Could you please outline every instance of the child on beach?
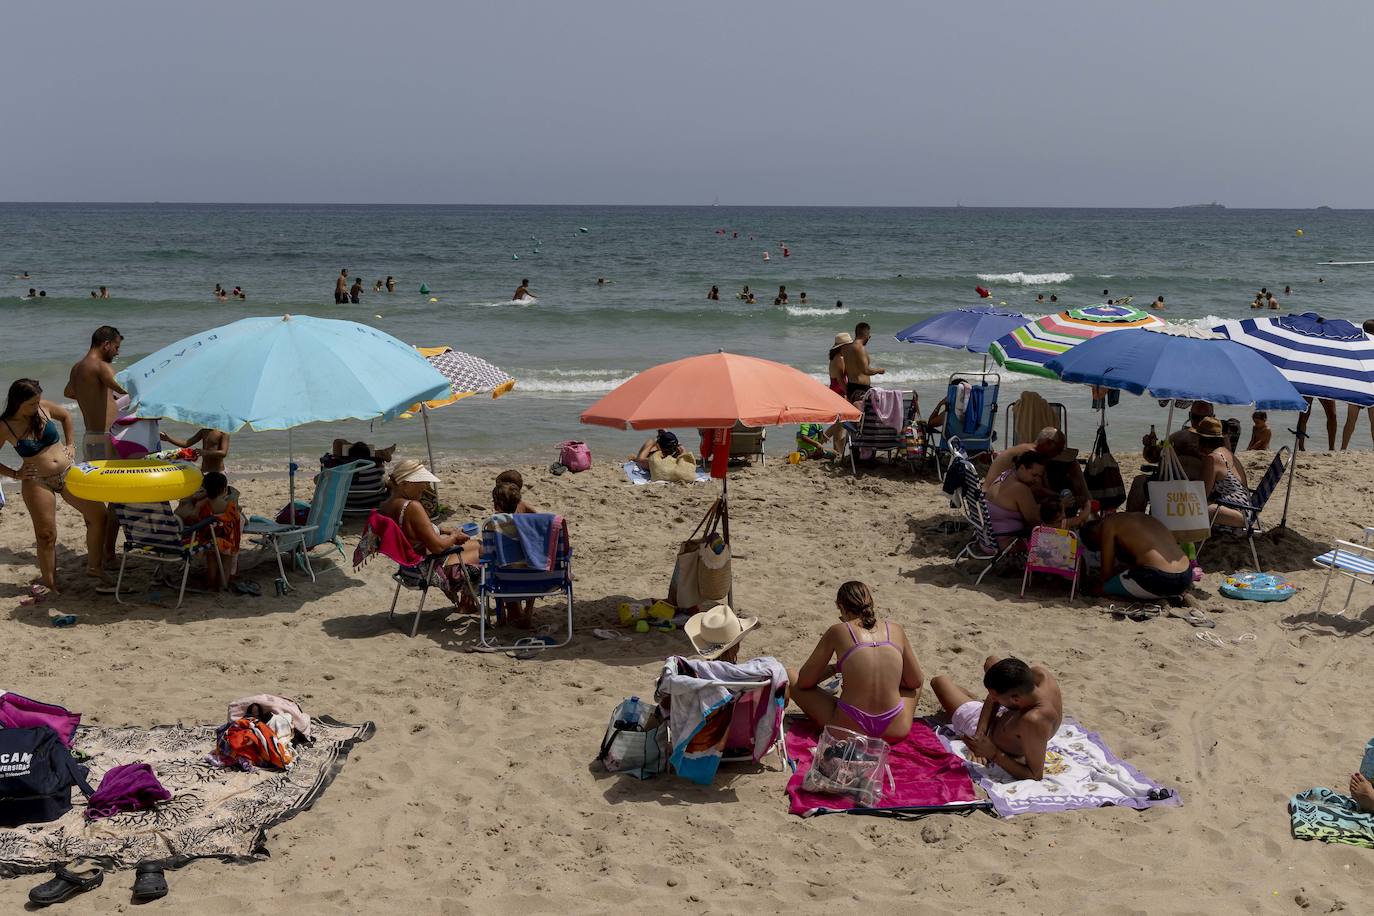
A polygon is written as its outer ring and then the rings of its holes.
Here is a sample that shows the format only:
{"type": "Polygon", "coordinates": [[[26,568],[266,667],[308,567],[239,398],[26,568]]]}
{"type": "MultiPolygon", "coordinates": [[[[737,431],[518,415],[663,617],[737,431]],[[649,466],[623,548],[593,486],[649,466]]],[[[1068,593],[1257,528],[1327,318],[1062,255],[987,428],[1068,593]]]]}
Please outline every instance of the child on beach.
{"type": "Polygon", "coordinates": [[[523,498],[523,477],[518,471],[511,469],[498,474],[494,482],[495,486],[499,487],[505,484],[513,485],[521,494],[521,499],[515,511],[516,514],[537,514],[537,510],[528,504],[523,498]]]}
{"type": "Polygon", "coordinates": [[[206,473],[200,489],[180,501],[175,512],[188,527],[213,516],[217,521],[194,534],[194,544],[208,544],[211,537],[215,538],[220,559],[218,563],[207,554],[206,581],[209,588],[215,590],[233,583],[237,573],[237,563],[244,519],[239,506],[240,493],[230,486],[224,474],[219,472],[206,473]],[[219,582],[219,564],[222,563],[226,582],[219,582]]]}
{"type": "Polygon", "coordinates": [[[1273,432],[1267,427],[1267,411],[1255,411],[1252,415],[1253,428],[1251,438],[1245,449],[1250,450],[1268,450],[1273,432]]]}

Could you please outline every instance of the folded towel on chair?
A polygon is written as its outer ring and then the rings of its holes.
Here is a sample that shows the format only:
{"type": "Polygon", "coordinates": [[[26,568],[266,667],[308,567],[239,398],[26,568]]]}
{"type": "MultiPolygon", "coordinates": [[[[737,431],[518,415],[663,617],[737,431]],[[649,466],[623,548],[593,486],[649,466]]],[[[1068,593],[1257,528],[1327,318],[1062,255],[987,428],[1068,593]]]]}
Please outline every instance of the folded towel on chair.
{"type": "Polygon", "coordinates": [[[557,561],[560,544],[566,529],[563,516],[547,514],[518,513],[510,516],[520,546],[524,561],[530,568],[542,571],[552,570],[557,561]]]}
{"type": "Polygon", "coordinates": [[[813,761],[813,753],[819,737],[819,729],[807,718],[790,718],[787,723],[786,737],[789,754],[798,764],[787,786],[790,813],[804,817],[835,812],[871,812],[876,814],[903,810],[912,811],[949,806],[960,808],[978,804],[972,783],[959,757],[953,755],[924,721],[916,720],[907,738],[890,745],[888,764],[893,779],[885,784],[879,804],[871,808],[861,808],[854,797],[816,793],[803,790],[802,784],[813,761]]]}
{"type": "Polygon", "coordinates": [[[1040,780],[1018,780],[997,765],[985,766],[973,762],[966,746],[948,726],[941,726],[937,733],[949,749],[963,759],[970,773],[985,791],[996,813],[1003,818],[1025,813],[1054,812],[1113,805],[1142,809],[1155,806],[1178,806],[1181,801],[1176,791],[1156,783],[1113,754],[1097,734],[1085,731],[1075,720],[1066,717],[1047,747],[1044,778],[1040,780]]]}
{"type": "Polygon", "coordinates": [[[868,395],[869,401],[878,420],[885,426],[901,433],[904,417],[904,404],[901,392],[883,389],[873,388],[868,395]]]}

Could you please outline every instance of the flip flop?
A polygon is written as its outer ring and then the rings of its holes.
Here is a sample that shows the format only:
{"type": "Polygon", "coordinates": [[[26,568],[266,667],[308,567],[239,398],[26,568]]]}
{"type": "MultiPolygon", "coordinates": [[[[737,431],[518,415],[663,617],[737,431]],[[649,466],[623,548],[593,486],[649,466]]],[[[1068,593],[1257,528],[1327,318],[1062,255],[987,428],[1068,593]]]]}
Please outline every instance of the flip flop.
{"type": "Polygon", "coordinates": [[[631,641],[629,637],[610,629],[604,628],[597,628],[592,631],[592,635],[596,638],[611,641],[631,641]]]}
{"type": "Polygon", "coordinates": [[[509,653],[513,658],[520,660],[532,659],[549,647],[556,644],[557,640],[551,636],[534,636],[518,639],[515,644],[515,648],[509,653]]]}
{"type": "Polygon", "coordinates": [[[132,900],[136,903],[141,903],[159,899],[167,895],[168,890],[163,867],[154,863],[140,863],[136,869],[136,876],[132,890],[132,900]]]}
{"type": "Polygon", "coordinates": [[[44,907],[65,901],[76,895],[99,887],[103,882],[104,872],[99,864],[90,860],[75,860],[67,866],[59,866],[55,869],[53,878],[29,890],[28,896],[31,903],[38,907],[44,907]]]}
{"type": "Polygon", "coordinates": [[[63,614],[51,618],[51,622],[54,627],[61,628],[69,627],[75,625],[78,621],[78,616],[71,614],[63,614]]]}
{"type": "Polygon", "coordinates": [[[33,607],[43,603],[53,596],[55,592],[41,585],[35,584],[30,587],[29,594],[20,599],[19,604],[22,607],[33,607]]]}
{"type": "Polygon", "coordinates": [[[1170,615],[1186,622],[1195,627],[1202,628],[1214,628],[1217,623],[1197,609],[1190,609],[1186,614],[1182,614],[1175,610],[1171,610],[1170,615]]]}
{"type": "Polygon", "coordinates": [[[116,592],[116,586],[112,583],[101,583],[95,587],[95,593],[99,595],[114,595],[116,592]]]}

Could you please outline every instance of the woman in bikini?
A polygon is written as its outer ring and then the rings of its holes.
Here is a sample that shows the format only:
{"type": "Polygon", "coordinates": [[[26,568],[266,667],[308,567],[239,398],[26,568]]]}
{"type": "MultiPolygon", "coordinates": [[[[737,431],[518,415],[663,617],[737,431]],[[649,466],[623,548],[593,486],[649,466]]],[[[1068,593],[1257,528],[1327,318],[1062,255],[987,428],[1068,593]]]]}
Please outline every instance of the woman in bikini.
{"type": "Polygon", "coordinates": [[[465,573],[464,564],[477,566],[481,542],[460,531],[441,529],[431,521],[420,500],[428,485],[438,483],[438,478],[420,462],[412,459],[397,461],[386,481],[390,495],[376,511],[398,523],[404,536],[419,554],[433,555],[461,545],[463,551],[446,556],[441,582],[436,582],[450,599],[456,602],[465,600],[469,597],[461,585],[465,573]]]}
{"type": "Polygon", "coordinates": [[[832,725],[895,742],[904,739],[910,731],[924,675],[902,627],[890,620],[878,620],[870,590],[863,582],[849,581],[840,586],[836,600],[840,621],[829,628],[799,671],[789,672],[792,700],[820,727],[832,725]],[[837,673],[843,676],[838,698],[818,686],[837,673]]]}
{"type": "Polygon", "coordinates": [[[1042,514],[1035,493],[1036,488],[1045,488],[1045,456],[1037,451],[1031,450],[1016,455],[1011,466],[988,484],[986,491],[990,520],[994,534],[1003,546],[1009,540],[1041,524],[1042,514]]]}
{"type": "Polygon", "coordinates": [[[23,462],[17,470],[0,464],[0,474],[21,481],[21,493],[32,520],[36,539],[39,574],[21,603],[25,605],[37,604],[58,592],[56,577],[56,508],[58,495],[82,514],[86,527],[88,575],[99,580],[97,592],[111,595],[114,589],[102,567],[106,511],[102,504],[79,498],[66,491],[66,473],[74,464],[73,423],[70,413],[60,405],[44,400],[39,382],[32,379],[18,379],[10,386],[3,412],[0,416],[0,446],[11,444],[23,462]]]}
{"type": "Polygon", "coordinates": [[[1208,508],[1213,523],[1224,526],[1244,528],[1246,524],[1245,517],[1239,510],[1219,504],[1219,501],[1249,505],[1251,497],[1244,469],[1227,446],[1223,425],[1214,417],[1207,417],[1199,422],[1195,428],[1203,461],[1203,480],[1208,496],[1208,508]]]}

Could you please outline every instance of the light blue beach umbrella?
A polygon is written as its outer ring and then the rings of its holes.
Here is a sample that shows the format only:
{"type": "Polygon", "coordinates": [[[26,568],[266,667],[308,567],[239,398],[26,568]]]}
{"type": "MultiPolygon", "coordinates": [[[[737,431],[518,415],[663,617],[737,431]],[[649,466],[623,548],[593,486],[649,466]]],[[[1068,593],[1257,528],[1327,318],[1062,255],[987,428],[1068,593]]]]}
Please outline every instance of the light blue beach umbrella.
{"type": "MultiPolygon", "coordinates": [[[[136,416],[163,417],[233,433],[246,427],[256,430],[288,430],[288,447],[291,451],[289,430],[298,425],[347,419],[393,419],[412,405],[448,395],[451,383],[411,346],[375,328],[349,321],[289,315],[247,318],[182,339],[159,350],[119,373],[118,380],[130,392],[130,412],[136,416]]],[[[294,464],[292,460],[291,494],[294,501],[294,464]]]]}

